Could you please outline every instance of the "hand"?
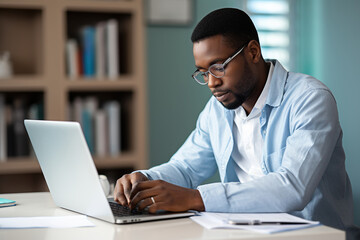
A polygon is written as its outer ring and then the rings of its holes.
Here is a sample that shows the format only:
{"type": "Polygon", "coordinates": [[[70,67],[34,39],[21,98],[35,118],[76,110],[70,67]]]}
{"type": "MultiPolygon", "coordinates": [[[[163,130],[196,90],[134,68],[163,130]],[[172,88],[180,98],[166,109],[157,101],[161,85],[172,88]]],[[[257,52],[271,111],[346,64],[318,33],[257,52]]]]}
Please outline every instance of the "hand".
{"type": "Polygon", "coordinates": [[[136,173],[126,174],[122,176],[122,177],[117,180],[116,185],[114,191],[114,200],[124,206],[129,206],[130,202],[130,193],[134,185],[135,185],[140,182],[147,181],[149,180],[146,176],[139,172],[134,172],[136,173]]]}
{"type": "Polygon", "coordinates": [[[189,210],[193,210],[204,211],[205,209],[201,196],[198,190],[181,187],[161,180],[153,180],[155,181],[138,182],[134,185],[130,195],[130,208],[138,207],[140,211],[147,207],[150,213],[155,213],[159,210],[163,210],[175,212],[180,212],[189,210]]]}

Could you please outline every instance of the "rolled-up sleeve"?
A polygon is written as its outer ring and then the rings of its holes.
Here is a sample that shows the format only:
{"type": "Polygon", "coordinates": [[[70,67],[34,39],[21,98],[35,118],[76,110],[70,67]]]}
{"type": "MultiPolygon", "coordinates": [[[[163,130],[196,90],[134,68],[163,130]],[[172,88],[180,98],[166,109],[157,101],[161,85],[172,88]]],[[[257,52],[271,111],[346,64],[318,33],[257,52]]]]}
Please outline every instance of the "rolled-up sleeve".
{"type": "Polygon", "coordinates": [[[217,170],[217,165],[214,156],[208,132],[208,125],[209,113],[211,110],[210,100],[199,116],[197,121],[195,130],[191,133],[185,142],[167,163],[152,168],[148,170],[144,170],[140,171],[151,179],[161,179],[180,186],[191,188],[195,188],[205,180],[212,176],[217,170]]]}

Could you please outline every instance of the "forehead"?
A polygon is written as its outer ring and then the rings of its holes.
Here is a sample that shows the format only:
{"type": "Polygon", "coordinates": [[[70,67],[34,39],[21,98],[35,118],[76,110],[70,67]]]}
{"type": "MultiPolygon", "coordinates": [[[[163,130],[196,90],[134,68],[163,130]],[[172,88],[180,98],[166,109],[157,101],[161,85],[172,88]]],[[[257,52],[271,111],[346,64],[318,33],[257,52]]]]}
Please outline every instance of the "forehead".
{"type": "Polygon", "coordinates": [[[217,60],[221,61],[226,59],[233,53],[234,49],[231,48],[225,41],[224,37],[221,35],[216,35],[202,40],[193,44],[193,52],[196,66],[205,67],[203,68],[208,67],[210,63],[217,60]]]}

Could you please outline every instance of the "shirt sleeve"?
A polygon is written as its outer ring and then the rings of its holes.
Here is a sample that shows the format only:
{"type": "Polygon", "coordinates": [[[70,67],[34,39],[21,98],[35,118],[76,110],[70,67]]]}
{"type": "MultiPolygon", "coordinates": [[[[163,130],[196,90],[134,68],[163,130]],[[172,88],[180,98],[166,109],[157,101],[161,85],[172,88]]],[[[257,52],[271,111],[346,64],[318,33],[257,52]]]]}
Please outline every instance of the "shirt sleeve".
{"type": "Polygon", "coordinates": [[[191,133],[185,142],[167,163],[152,168],[148,170],[139,171],[150,179],[154,180],[159,179],[181,186],[189,188],[195,188],[205,180],[212,176],[216,172],[217,167],[209,137],[208,128],[209,111],[211,111],[211,101],[209,101],[202,112],[201,112],[197,121],[195,130],[191,133]]]}
{"type": "MultiPolygon", "coordinates": [[[[216,183],[204,185],[198,187],[207,211],[230,212],[286,212],[301,211],[311,200],[319,184],[331,158],[334,154],[337,144],[341,144],[341,132],[335,100],[330,92],[324,89],[307,91],[307,92],[297,99],[296,99],[288,110],[287,119],[290,135],[286,137],[286,145],[279,153],[265,156],[264,162],[269,165],[275,162],[280,163],[278,168],[264,176],[250,182],[242,183],[235,182],[227,183],[216,183]]],[[[280,119],[274,119],[267,124],[283,128],[286,126],[279,126],[276,122],[280,119]]],[[[267,137],[285,137],[283,136],[277,136],[272,129],[267,137]]]]}

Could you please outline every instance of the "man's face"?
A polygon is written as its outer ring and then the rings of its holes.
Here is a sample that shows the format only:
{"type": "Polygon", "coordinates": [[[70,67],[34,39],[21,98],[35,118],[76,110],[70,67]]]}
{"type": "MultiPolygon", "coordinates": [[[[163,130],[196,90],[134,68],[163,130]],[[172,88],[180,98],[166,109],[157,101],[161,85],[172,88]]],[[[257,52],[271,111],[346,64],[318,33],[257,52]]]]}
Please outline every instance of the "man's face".
{"type": "MultiPolygon", "coordinates": [[[[247,100],[255,88],[257,82],[252,73],[249,64],[244,56],[247,47],[245,47],[242,52],[229,62],[225,69],[225,75],[220,78],[216,78],[209,73],[209,77],[208,86],[212,93],[225,108],[232,109],[236,109],[247,100]]],[[[201,72],[206,72],[211,65],[217,63],[221,64],[239,50],[231,48],[225,41],[223,35],[218,35],[201,40],[193,44],[193,52],[196,66],[201,72]]]]}

